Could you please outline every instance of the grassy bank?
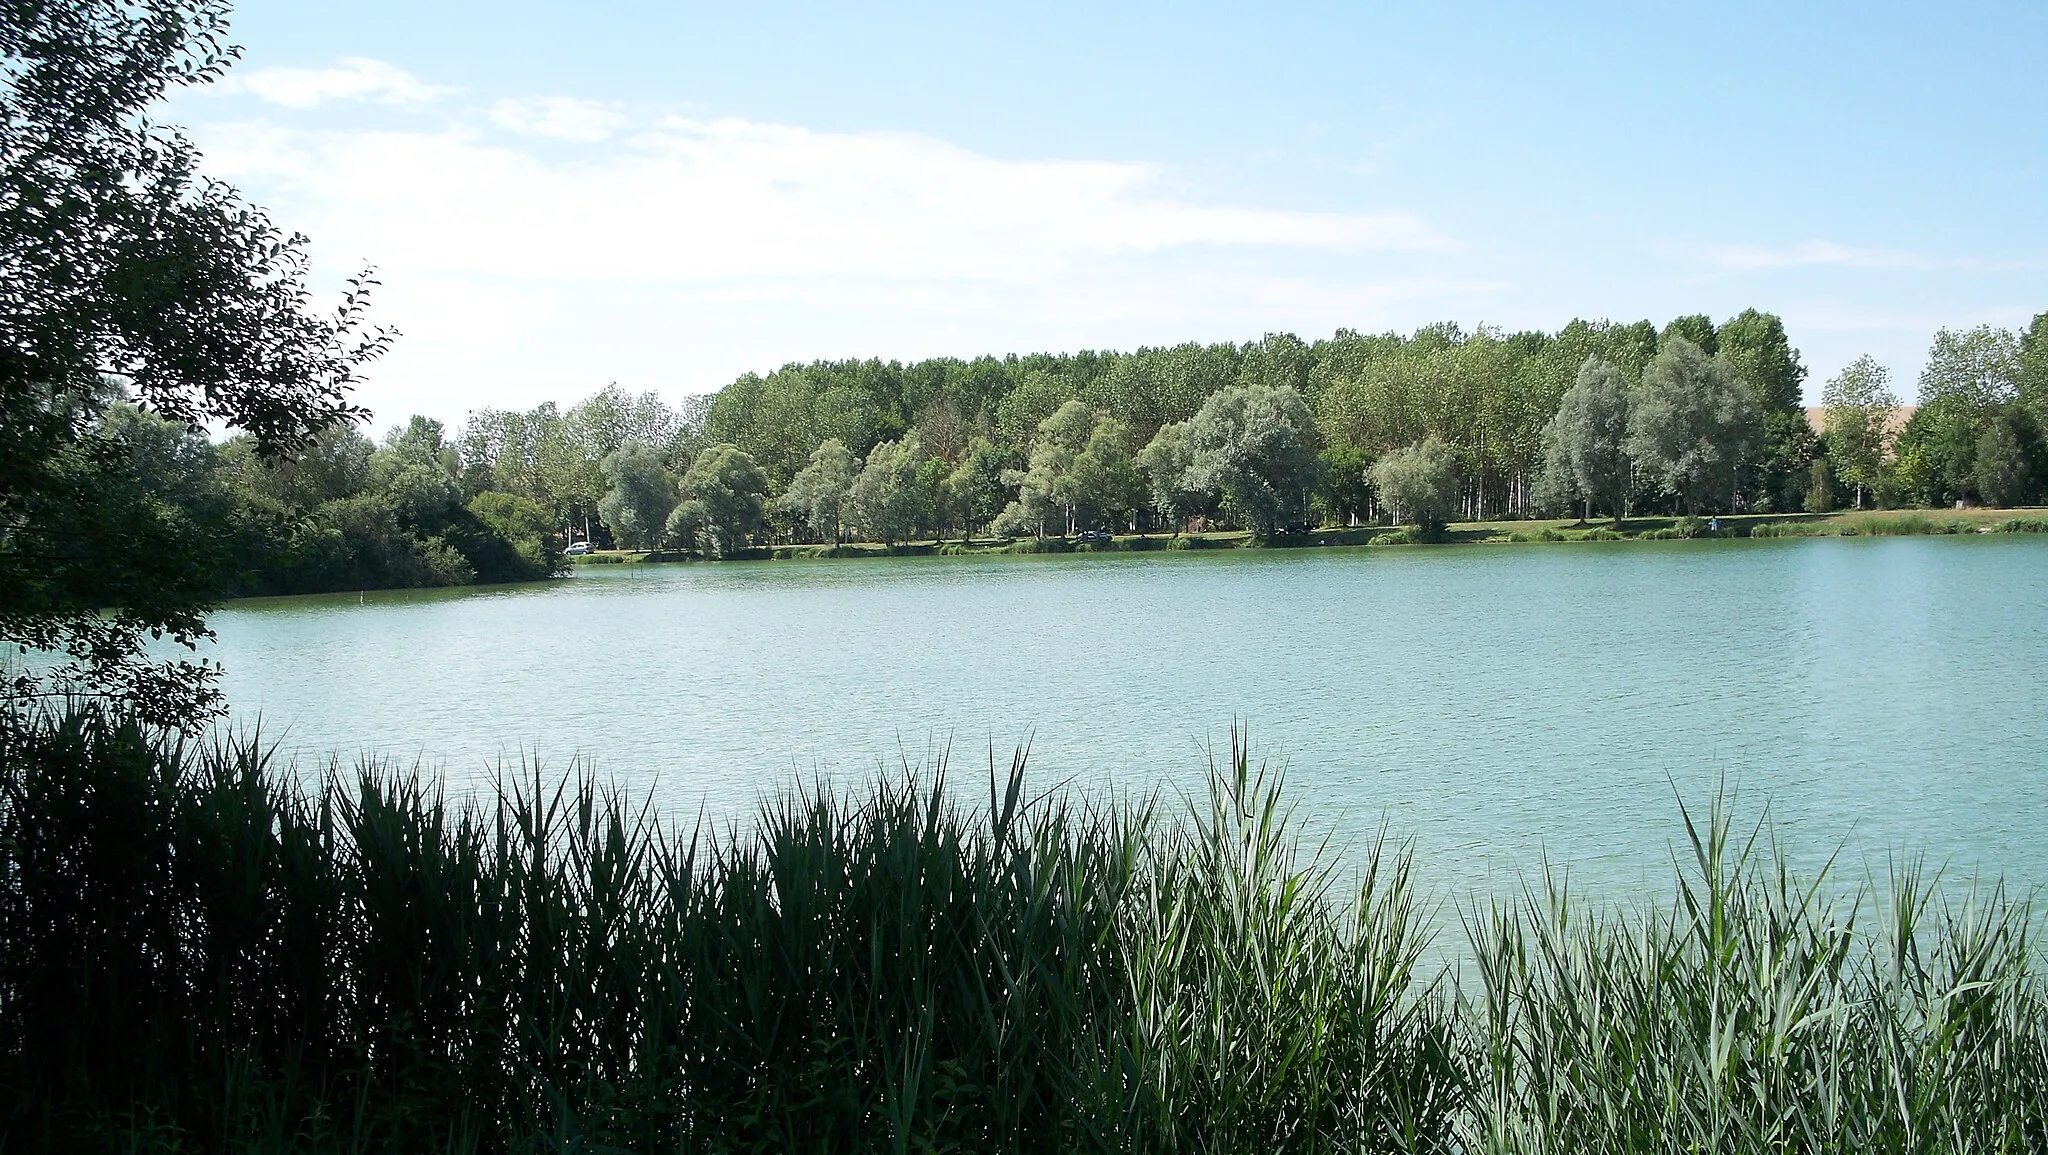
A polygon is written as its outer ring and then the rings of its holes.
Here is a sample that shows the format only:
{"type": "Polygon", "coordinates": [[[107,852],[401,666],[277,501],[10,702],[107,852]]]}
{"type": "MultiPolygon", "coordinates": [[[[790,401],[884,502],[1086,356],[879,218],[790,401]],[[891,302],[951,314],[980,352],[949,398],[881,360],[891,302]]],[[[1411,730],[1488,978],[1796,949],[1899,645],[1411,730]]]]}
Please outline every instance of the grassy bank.
{"type": "Polygon", "coordinates": [[[1406,858],[1395,846],[1363,847],[1346,870],[1296,848],[1278,785],[1240,749],[1194,805],[1025,796],[1016,767],[962,805],[932,774],[792,793],[735,829],[672,828],[601,784],[525,771],[479,802],[444,798],[435,782],[379,770],[304,778],[270,764],[252,743],[169,746],[105,718],[75,716],[0,738],[0,1147],[29,1151],[871,1151],[2018,1152],[2048,1147],[2048,1000],[2027,909],[1994,890],[1955,908],[1907,871],[1869,924],[1824,881],[1807,888],[1720,815],[1682,820],[1696,852],[1666,910],[1609,907],[1555,886],[1471,917],[1463,986],[1421,964],[1424,931],[1406,858]]]}
{"type": "MultiPolygon", "coordinates": [[[[1263,540],[1241,530],[1186,534],[1116,535],[1104,543],[1081,543],[1068,538],[960,540],[759,547],[738,555],[741,559],[770,560],[911,556],[1025,554],[1339,546],[1373,546],[1737,538],[1901,536],[2048,532],[2048,509],[1969,509],[1965,510],[1865,510],[1820,514],[1724,516],[1715,529],[1713,519],[1673,517],[1629,518],[1617,528],[1608,521],[1585,522],[1568,519],[1459,522],[1426,539],[1408,528],[1379,526],[1321,529],[1263,540]]],[[[677,552],[601,551],[571,559],[579,565],[643,564],[692,560],[677,552]]]]}

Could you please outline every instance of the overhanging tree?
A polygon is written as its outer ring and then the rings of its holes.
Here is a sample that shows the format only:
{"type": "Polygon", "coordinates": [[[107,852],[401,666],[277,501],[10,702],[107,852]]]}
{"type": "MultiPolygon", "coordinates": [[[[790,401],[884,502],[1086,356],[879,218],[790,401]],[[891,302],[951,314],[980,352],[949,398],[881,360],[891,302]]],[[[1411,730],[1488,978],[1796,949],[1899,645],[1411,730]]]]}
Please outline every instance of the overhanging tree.
{"type": "Polygon", "coordinates": [[[385,350],[390,334],[364,325],[369,274],[355,278],[333,313],[319,313],[309,296],[304,237],[285,233],[227,186],[199,176],[196,151],[180,134],[149,121],[146,111],[172,90],[216,80],[239,54],[226,40],[224,0],[81,0],[0,3],[0,645],[57,655],[50,673],[9,669],[4,693],[15,704],[66,691],[133,700],[152,721],[189,724],[219,707],[207,664],[150,655],[146,644],[164,638],[190,649],[209,635],[204,614],[222,591],[217,559],[202,542],[122,494],[132,492],[132,457],[117,440],[92,435],[108,404],[125,395],[166,418],[196,426],[218,424],[248,432],[265,455],[289,455],[318,431],[359,417],[346,396],[362,366],[385,350]]]}

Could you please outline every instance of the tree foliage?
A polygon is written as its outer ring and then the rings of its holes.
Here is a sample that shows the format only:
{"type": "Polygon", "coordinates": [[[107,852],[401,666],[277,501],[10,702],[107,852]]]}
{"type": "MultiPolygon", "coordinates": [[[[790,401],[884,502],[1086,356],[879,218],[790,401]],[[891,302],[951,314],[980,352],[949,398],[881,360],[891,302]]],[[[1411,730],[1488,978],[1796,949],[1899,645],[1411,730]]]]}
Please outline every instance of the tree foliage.
{"type": "Polygon", "coordinates": [[[1254,383],[1227,387],[1212,395],[1187,425],[1188,466],[1183,485],[1197,492],[1213,495],[1222,506],[1258,535],[1270,534],[1279,526],[1305,518],[1316,471],[1316,436],[1313,418],[1299,391],[1291,384],[1254,383]]]}
{"type": "Polygon", "coordinates": [[[871,450],[852,486],[847,502],[852,521],[872,538],[890,546],[908,537],[928,514],[934,496],[927,488],[917,447],[906,439],[879,444],[871,450]]]}
{"type": "Polygon", "coordinates": [[[769,486],[768,473],[747,453],[732,444],[715,444],[700,454],[680,482],[676,514],[692,532],[671,535],[682,548],[700,548],[713,557],[730,557],[746,548],[748,537],[761,527],[769,486]]]}
{"type": "Polygon", "coordinates": [[[630,438],[603,458],[599,466],[606,489],[597,507],[619,544],[631,549],[650,549],[659,544],[669,516],[679,500],[678,486],[655,451],[638,438],[630,438]]]}
{"type": "Polygon", "coordinates": [[[1648,365],[1631,405],[1625,451],[1638,470],[1693,512],[1726,497],[1732,509],[1745,467],[1750,466],[1761,443],[1762,421],[1751,390],[1724,365],[1682,335],[1671,335],[1648,365]]]}
{"type": "Polygon", "coordinates": [[[1440,439],[1431,435],[1416,446],[1390,451],[1371,467],[1371,480],[1382,504],[1400,521],[1414,525],[1426,533],[1441,532],[1455,507],[1457,463],[1453,451],[1440,439]]]}
{"type": "Polygon", "coordinates": [[[1559,497],[1578,496],[1606,504],[1617,524],[1625,516],[1628,498],[1633,485],[1633,467],[1626,448],[1629,426],[1630,401],[1628,384],[1617,369],[1595,356],[1588,356],[1544,431],[1546,474],[1560,487],[1559,497]]]}
{"type": "Polygon", "coordinates": [[[357,417],[346,397],[362,366],[385,350],[389,334],[364,326],[369,275],[356,277],[333,312],[320,312],[309,295],[304,238],[282,231],[225,185],[199,176],[197,153],[181,135],[147,120],[147,110],[174,90],[216,80],[238,55],[226,42],[223,0],[83,1],[62,4],[20,3],[0,7],[0,401],[0,643],[61,656],[50,677],[11,672],[6,692],[16,698],[64,689],[130,697],[160,721],[188,722],[217,702],[204,665],[149,657],[144,643],[160,635],[190,648],[208,635],[203,612],[225,591],[220,564],[139,496],[146,487],[119,429],[102,420],[121,397],[188,428],[216,424],[248,432],[264,455],[287,454],[319,432],[357,417]]]}
{"type": "Polygon", "coordinates": [[[846,500],[860,469],[860,463],[837,438],[828,438],[813,451],[807,465],[793,477],[789,486],[775,503],[778,509],[800,519],[823,541],[838,541],[846,500]]]}
{"type": "Polygon", "coordinates": [[[1863,508],[1866,494],[1878,487],[1891,441],[1890,426],[1899,402],[1889,386],[1889,371],[1866,355],[1857,359],[1828,381],[1823,392],[1823,433],[1836,477],[1855,489],[1855,507],[1863,508]]]}

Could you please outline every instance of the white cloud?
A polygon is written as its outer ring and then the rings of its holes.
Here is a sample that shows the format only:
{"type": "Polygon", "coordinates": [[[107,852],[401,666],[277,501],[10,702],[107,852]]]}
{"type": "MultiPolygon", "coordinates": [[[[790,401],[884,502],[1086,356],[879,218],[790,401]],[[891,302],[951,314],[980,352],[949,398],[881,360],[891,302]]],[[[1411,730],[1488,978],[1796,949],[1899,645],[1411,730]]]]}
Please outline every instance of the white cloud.
{"type": "Polygon", "coordinates": [[[1162,191],[1164,174],[1149,165],[1098,161],[998,159],[914,134],[824,132],[736,119],[634,118],[618,106],[544,98],[450,112],[444,122],[410,131],[311,129],[268,121],[196,126],[208,167],[311,237],[324,267],[341,272],[367,260],[385,282],[375,312],[405,334],[362,397],[385,417],[416,409],[458,419],[467,407],[573,396],[610,380],[679,392],[715,388],[739,372],[817,356],[910,356],[1250,337],[1269,327],[1325,332],[1415,301],[1428,315],[1463,311],[1444,302],[1492,293],[1498,286],[1415,266],[1458,248],[1417,216],[1402,212],[1307,212],[1202,203],[1162,191]],[[535,137],[593,145],[564,154],[535,137]]]}
{"type": "Polygon", "coordinates": [[[608,139],[626,122],[626,116],[615,104],[564,97],[542,97],[499,101],[489,109],[488,118],[494,126],[516,134],[595,144],[608,139]]]}
{"type": "Polygon", "coordinates": [[[408,265],[508,276],[687,283],[823,275],[894,279],[1030,280],[1077,269],[1092,258],[1202,246],[1269,247],[1340,252],[1443,250],[1449,243],[1412,215],[1315,213],[1195,204],[1151,193],[1157,174],[1146,166],[1102,162],[996,160],[926,138],[881,134],[832,134],[730,119],[707,122],[668,119],[595,158],[565,161],[471,128],[369,132],[295,131],[260,125],[208,136],[212,167],[235,179],[295,188],[334,240],[367,247],[408,265]]]}
{"type": "Polygon", "coordinates": [[[344,57],[336,67],[322,69],[275,67],[255,70],[245,74],[232,74],[213,87],[217,92],[245,92],[286,108],[307,109],[332,101],[367,102],[388,105],[417,105],[427,103],[456,91],[451,88],[427,84],[403,69],[385,62],[360,57],[344,57]]]}

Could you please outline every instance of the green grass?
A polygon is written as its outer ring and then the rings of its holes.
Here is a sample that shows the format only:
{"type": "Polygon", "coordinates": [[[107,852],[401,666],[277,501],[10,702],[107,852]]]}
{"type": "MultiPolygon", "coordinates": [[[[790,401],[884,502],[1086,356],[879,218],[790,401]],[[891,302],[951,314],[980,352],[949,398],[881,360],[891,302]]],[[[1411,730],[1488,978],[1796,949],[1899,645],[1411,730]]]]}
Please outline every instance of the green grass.
{"type": "Polygon", "coordinates": [[[0,1148],[41,1151],[466,1151],[1821,1152],[2015,1152],[2048,1149],[2048,1006],[2030,909],[1993,887],[1959,901],[1910,868],[1875,898],[1789,877],[1780,850],[1722,812],[1679,816],[1694,852],[1667,907],[1621,906],[1576,893],[1532,862],[1530,896],[1469,913],[1469,944],[1430,947],[1406,853],[1388,842],[1358,848],[1347,867],[1296,841],[1279,776],[1257,767],[1240,741],[1193,802],[1027,794],[1021,758],[965,785],[906,771],[852,790],[817,784],[782,795],[747,824],[674,827],[589,776],[522,768],[481,799],[448,799],[432,779],[376,768],[305,776],[272,764],[255,740],[177,745],[100,715],[75,714],[0,734],[0,1148]]]}

